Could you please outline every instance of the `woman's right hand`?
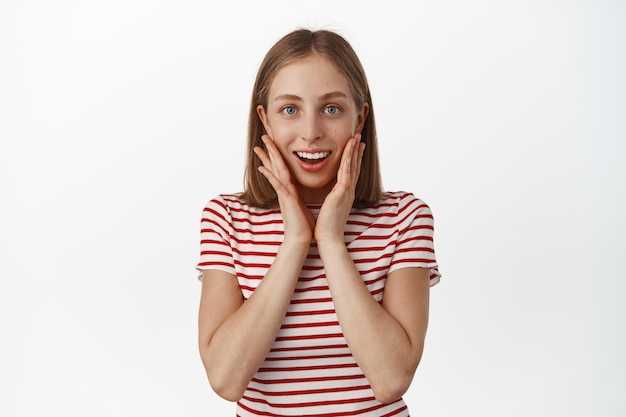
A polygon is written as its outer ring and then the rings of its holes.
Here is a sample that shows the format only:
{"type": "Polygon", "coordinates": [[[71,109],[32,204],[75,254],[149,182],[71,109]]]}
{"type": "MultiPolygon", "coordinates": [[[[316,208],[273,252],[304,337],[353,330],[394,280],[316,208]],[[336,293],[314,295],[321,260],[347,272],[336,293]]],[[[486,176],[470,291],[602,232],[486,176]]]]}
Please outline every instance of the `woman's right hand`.
{"type": "Polygon", "coordinates": [[[259,171],[266,177],[276,192],[284,224],[284,242],[300,244],[308,248],[311,242],[315,225],[315,221],[311,212],[301,200],[299,195],[299,191],[292,181],[290,172],[273,140],[267,135],[263,135],[262,139],[266,147],[267,151],[258,146],[254,148],[254,152],[261,160],[263,165],[259,167],[259,171]]]}

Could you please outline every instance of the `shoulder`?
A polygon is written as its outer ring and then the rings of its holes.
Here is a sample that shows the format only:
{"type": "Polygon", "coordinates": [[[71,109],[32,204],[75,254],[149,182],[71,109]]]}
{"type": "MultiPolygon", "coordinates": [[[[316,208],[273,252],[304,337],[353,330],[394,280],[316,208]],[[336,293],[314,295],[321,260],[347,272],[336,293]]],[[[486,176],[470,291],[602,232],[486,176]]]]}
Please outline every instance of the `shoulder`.
{"type": "Polygon", "coordinates": [[[393,215],[400,215],[408,210],[417,210],[430,212],[430,207],[422,200],[416,197],[413,193],[405,191],[385,191],[383,194],[382,199],[374,204],[367,207],[358,208],[353,211],[355,213],[360,213],[366,215],[375,215],[379,214],[388,216],[393,215]]]}
{"type": "Polygon", "coordinates": [[[416,197],[413,193],[405,191],[385,191],[380,201],[368,207],[355,209],[351,212],[351,218],[353,222],[367,223],[368,224],[375,223],[381,226],[403,230],[418,220],[432,222],[432,214],[429,206],[422,200],[416,197]]]}
{"type": "Polygon", "coordinates": [[[413,193],[405,191],[395,191],[391,192],[385,192],[382,201],[389,206],[393,206],[393,213],[396,224],[401,233],[416,227],[433,229],[434,225],[434,221],[431,209],[427,203],[421,199],[416,197],[413,193]]]}
{"type": "Polygon", "coordinates": [[[412,192],[404,191],[387,191],[383,193],[383,198],[380,203],[385,206],[393,206],[397,208],[398,215],[402,215],[404,213],[408,213],[415,212],[421,214],[431,214],[431,210],[427,203],[421,199],[416,197],[412,192]]]}
{"type": "Polygon", "coordinates": [[[242,199],[241,194],[232,193],[228,194],[220,194],[211,199],[206,205],[204,209],[204,215],[215,215],[232,220],[250,218],[254,218],[258,219],[264,217],[280,217],[280,209],[262,208],[251,206],[242,199]]]}
{"type": "Polygon", "coordinates": [[[231,193],[233,194],[219,194],[208,201],[204,208],[204,212],[230,213],[234,211],[248,210],[250,209],[248,205],[240,199],[239,194],[231,193]]]}
{"type": "Polygon", "coordinates": [[[239,198],[239,194],[233,194],[219,194],[212,198],[206,205],[206,207],[218,207],[227,210],[233,207],[240,207],[246,204],[239,198]]]}

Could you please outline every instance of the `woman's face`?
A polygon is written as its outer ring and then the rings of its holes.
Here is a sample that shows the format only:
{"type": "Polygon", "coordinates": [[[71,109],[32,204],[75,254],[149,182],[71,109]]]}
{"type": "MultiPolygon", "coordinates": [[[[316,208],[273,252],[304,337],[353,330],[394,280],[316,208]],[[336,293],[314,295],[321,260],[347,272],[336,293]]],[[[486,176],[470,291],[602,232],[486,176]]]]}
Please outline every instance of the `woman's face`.
{"type": "Polygon", "coordinates": [[[365,103],[361,109],[357,109],[348,81],[327,59],[318,54],[314,53],[307,57],[286,66],[279,71],[270,86],[266,109],[259,105],[256,110],[269,135],[273,140],[290,170],[294,184],[300,189],[304,203],[321,203],[333,187],[344,147],[348,139],[361,131],[369,108],[365,103]]]}

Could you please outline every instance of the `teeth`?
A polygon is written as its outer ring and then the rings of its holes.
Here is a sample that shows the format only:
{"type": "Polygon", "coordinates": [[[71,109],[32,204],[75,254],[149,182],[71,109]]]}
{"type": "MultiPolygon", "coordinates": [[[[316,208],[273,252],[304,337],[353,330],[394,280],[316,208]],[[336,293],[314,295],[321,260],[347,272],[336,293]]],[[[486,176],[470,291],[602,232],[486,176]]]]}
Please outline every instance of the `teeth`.
{"type": "Polygon", "coordinates": [[[297,156],[304,159],[316,160],[326,158],[331,153],[327,151],[325,152],[318,152],[314,153],[302,152],[296,152],[297,156]]]}

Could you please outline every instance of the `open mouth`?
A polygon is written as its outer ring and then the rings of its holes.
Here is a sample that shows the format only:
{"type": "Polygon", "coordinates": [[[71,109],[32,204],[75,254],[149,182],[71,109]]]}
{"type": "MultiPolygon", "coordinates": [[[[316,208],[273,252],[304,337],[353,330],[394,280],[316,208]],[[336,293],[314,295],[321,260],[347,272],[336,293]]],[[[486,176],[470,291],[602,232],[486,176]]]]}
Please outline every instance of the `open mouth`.
{"type": "Polygon", "coordinates": [[[311,153],[307,152],[302,152],[298,151],[294,152],[299,159],[305,163],[314,164],[318,163],[326,159],[330,155],[330,151],[318,152],[311,153]]]}

